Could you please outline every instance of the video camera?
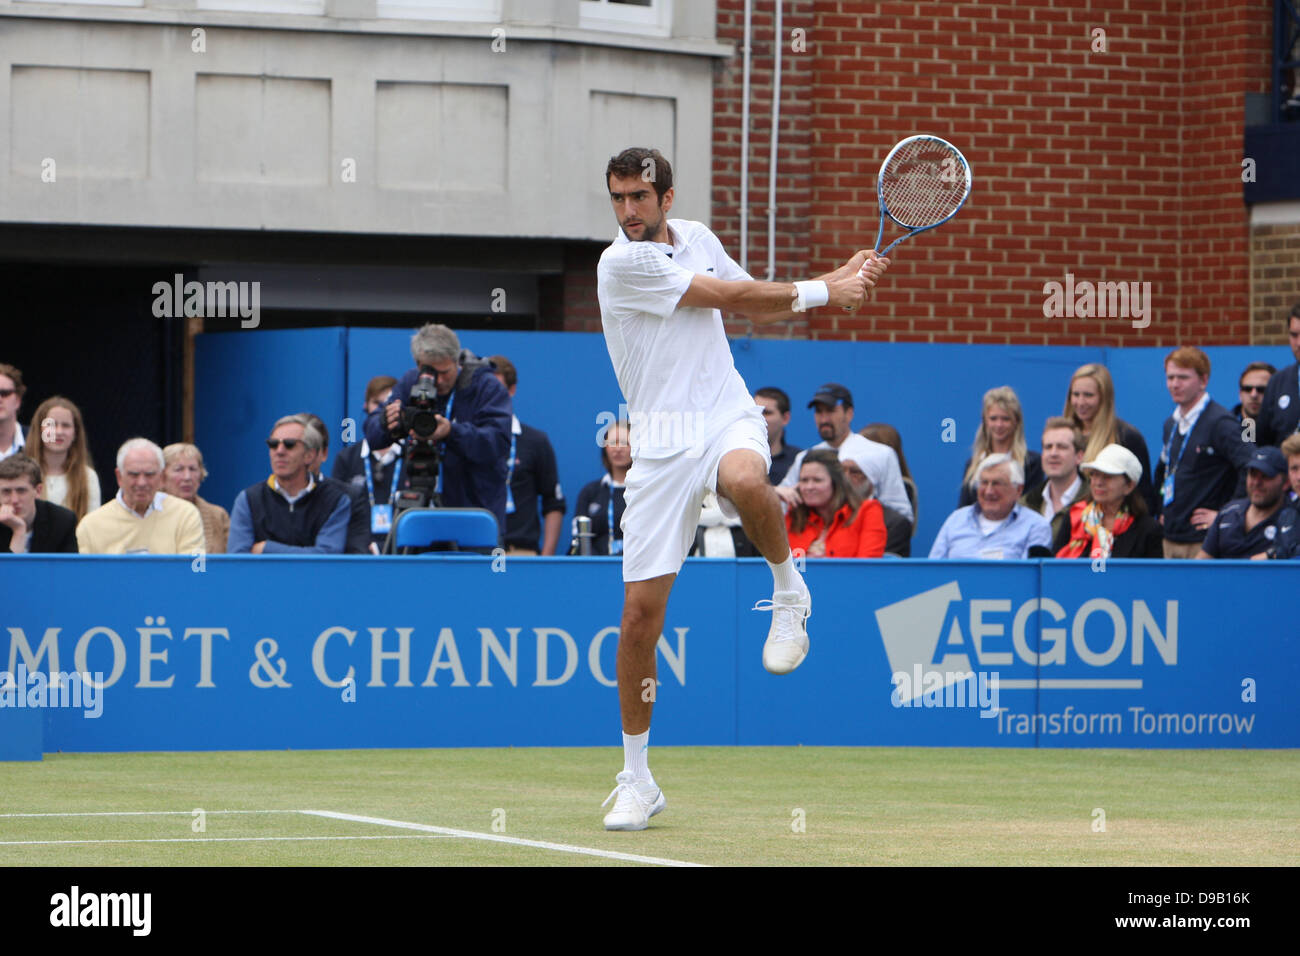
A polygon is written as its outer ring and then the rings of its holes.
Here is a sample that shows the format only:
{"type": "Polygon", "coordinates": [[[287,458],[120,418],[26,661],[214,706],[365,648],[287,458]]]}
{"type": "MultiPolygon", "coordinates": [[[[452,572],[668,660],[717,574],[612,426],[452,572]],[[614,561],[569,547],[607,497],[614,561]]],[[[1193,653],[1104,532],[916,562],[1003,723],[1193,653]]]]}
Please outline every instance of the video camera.
{"type": "Polygon", "coordinates": [[[438,426],[435,406],[439,398],[436,386],[437,373],[429,366],[421,365],[417,381],[412,386],[407,402],[401,410],[398,423],[391,432],[393,439],[406,441],[403,463],[403,473],[409,476],[409,487],[395,493],[393,500],[395,518],[398,512],[411,507],[440,507],[441,503],[436,490],[440,461],[437,445],[432,437],[438,426]]]}

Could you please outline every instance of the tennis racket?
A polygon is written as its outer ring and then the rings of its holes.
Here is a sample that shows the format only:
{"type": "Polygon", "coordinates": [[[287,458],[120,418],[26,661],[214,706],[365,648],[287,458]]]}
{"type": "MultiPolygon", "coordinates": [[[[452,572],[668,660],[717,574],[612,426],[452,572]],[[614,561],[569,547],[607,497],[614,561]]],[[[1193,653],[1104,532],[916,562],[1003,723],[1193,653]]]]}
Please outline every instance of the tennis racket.
{"type": "Polygon", "coordinates": [[[880,214],[879,230],[873,247],[879,251],[887,217],[898,225],[910,231],[894,240],[879,253],[884,257],[899,242],[943,224],[954,217],[969,196],[971,181],[970,168],[962,153],[946,140],[930,135],[914,135],[901,140],[887,154],[879,172],[877,186],[880,214]]]}

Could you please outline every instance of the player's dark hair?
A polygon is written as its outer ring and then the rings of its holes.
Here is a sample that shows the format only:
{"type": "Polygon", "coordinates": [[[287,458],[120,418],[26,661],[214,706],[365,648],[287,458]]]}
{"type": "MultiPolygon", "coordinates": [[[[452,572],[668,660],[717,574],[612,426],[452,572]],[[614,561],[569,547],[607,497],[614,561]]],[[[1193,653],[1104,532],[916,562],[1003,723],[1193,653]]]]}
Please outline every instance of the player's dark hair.
{"type": "Polygon", "coordinates": [[[791,409],[790,400],[788,394],[781,389],[776,387],[764,387],[759,389],[753,394],[774,400],[777,404],[777,411],[783,415],[790,413],[791,409]]]}
{"type": "Polygon", "coordinates": [[[607,165],[605,188],[609,190],[611,176],[622,178],[641,177],[644,181],[653,183],[660,205],[665,194],[673,185],[673,172],[670,162],[656,149],[640,147],[630,147],[610,159],[607,165]]]}
{"type": "Polygon", "coordinates": [[[1293,306],[1288,317],[1288,325],[1291,318],[1300,318],[1300,301],[1297,301],[1293,306]]]}

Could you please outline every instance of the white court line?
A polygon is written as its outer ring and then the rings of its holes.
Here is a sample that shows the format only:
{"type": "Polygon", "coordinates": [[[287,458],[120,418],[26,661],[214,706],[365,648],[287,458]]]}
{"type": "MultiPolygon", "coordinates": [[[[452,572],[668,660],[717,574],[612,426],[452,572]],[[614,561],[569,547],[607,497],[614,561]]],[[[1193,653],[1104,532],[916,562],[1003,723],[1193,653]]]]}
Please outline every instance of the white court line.
{"type": "Polygon", "coordinates": [[[690,862],[533,840],[394,820],[327,811],[303,810],[304,814],[341,820],[424,831],[469,839],[475,839],[625,861],[658,865],[692,867],[705,865],[690,862]]]}
{"type": "Polygon", "coordinates": [[[80,840],[18,841],[0,841],[0,846],[37,845],[169,843],[305,841],[354,840],[389,840],[450,838],[443,834],[424,834],[420,835],[348,836],[253,837],[197,838],[90,839],[80,840]]]}
{"type": "MultiPolygon", "coordinates": [[[[75,812],[23,813],[0,813],[0,818],[76,817],[113,816],[143,816],[176,815],[193,816],[195,811],[202,808],[195,808],[195,810],[173,811],[121,811],[75,812]]],[[[221,814],[294,814],[302,812],[297,810],[202,810],[204,814],[210,815],[221,814]]]]}

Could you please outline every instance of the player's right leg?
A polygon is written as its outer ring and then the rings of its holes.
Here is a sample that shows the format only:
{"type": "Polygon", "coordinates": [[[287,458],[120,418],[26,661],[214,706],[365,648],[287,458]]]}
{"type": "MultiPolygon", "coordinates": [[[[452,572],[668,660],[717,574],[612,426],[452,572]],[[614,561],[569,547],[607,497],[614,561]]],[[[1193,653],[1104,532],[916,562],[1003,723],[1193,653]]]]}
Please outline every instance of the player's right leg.
{"type": "Polygon", "coordinates": [[[625,583],[625,600],[621,624],[616,665],[625,755],[624,771],[617,775],[617,786],[606,802],[617,797],[614,807],[604,819],[605,828],[611,830],[638,830],[647,828],[649,818],[664,809],[665,800],[648,767],[648,741],[657,677],[657,642],[662,631],[668,599],[676,574],[667,574],[652,579],[625,583]]]}

